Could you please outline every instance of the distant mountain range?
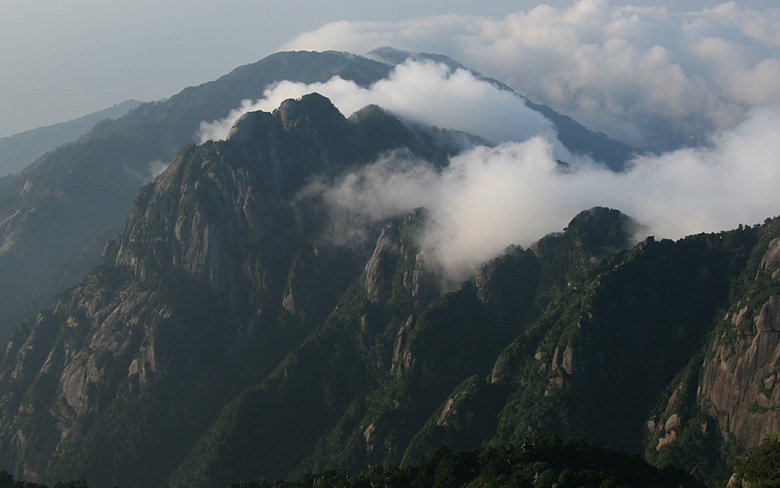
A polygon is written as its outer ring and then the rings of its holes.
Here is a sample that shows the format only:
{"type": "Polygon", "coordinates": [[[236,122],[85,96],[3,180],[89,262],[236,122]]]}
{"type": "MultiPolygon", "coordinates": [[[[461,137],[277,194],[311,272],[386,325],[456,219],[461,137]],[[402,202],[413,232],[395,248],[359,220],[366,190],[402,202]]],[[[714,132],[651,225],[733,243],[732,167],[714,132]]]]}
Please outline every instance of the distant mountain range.
{"type": "Polygon", "coordinates": [[[48,152],[62,145],[73,142],[88,131],[97,123],[104,120],[115,119],[125,115],[130,111],[142,104],[135,100],[128,100],[111,107],[73,120],[31,130],[6,137],[0,138],[0,176],[16,173],[20,171],[48,152]]]}
{"type": "MultiPolygon", "coordinates": [[[[643,454],[656,467],[671,463],[709,483],[729,479],[737,456],[780,428],[780,339],[780,220],[676,241],[648,239],[634,246],[637,222],[614,208],[584,209],[560,232],[542,237],[526,250],[516,245],[480,267],[455,290],[444,289],[434,262],[421,246],[420,235],[432,216],[422,207],[361,227],[363,238],[344,246],[330,238],[330,207],[318,192],[300,192],[314,178],[325,184],[386,154],[408,154],[439,167],[480,140],[468,135],[403,121],[379,106],[367,106],[347,119],[319,93],[285,101],[273,112],[249,112],[235,123],[226,141],[192,143],[201,121],[221,118],[245,98],[259,98],[269,83],[280,80],[325,81],[336,74],[366,86],[388,74],[400,52],[381,50],[370,59],[343,53],[280,53],[161,102],[144,104],[117,120],[101,122],[77,142],[50,152],[19,175],[0,179],[0,273],[7,331],[16,320],[0,363],[0,460],[16,477],[46,482],[87,477],[94,486],[219,487],[238,480],[282,478],[332,469],[358,471],[368,466],[411,465],[443,444],[454,450],[517,444],[546,433],[585,438],[643,454]],[[158,177],[155,168],[171,161],[158,177]]],[[[565,145],[611,154],[617,171],[631,151],[559,115],[550,114],[565,145]]]]}

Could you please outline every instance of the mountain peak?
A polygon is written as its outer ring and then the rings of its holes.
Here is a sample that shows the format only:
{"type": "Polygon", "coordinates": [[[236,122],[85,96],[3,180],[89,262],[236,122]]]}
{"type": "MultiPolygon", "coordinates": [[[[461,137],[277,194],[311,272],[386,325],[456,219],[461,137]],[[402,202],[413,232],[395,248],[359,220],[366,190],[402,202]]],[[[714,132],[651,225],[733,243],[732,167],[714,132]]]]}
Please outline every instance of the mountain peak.
{"type": "Polygon", "coordinates": [[[248,144],[252,142],[254,135],[259,131],[259,127],[264,123],[269,123],[273,120],[273,116],[267,112],[257,111],[248,112],[239,117],[230,129],[227,140],[241,144],[248,144]]]}
{"type": "Polygon", "coordinates": [[[566,230],[567,233],[575,234],[585,243],[595,248],[600,248],[612,252],[619,249],[625,249],[633,245],[632,240],[639,229],[638,224],[634,219],[617,210],[605,207],[594,207],[587,210],[582,211],[571,220],[566,230]]]}
{"type": "Polygon", "coordinates": [[[389,46],[385,46],[373,50],[365,54],[365,57],[371,59],[385,63],[394,64],[392,65],[403,63],[407,58],[412,57],[414,53],[397,49],[389,46]]]}
{"type": "Polygon", "coordinates": [[[287,99],[283,101],[275,112],[279,116],[285,130],[289,130],[304,122],[311,123],[317,125],[343,121],[344,117],[330,100],[318,93],[314,92],[303,96],[299,99],[287,99]]]}

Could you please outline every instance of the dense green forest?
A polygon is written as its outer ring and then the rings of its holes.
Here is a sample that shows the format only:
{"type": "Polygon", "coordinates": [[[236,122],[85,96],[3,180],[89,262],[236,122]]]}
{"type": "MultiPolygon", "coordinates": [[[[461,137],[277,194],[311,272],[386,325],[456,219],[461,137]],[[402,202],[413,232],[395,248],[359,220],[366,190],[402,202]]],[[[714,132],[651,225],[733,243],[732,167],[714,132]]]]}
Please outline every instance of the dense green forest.
{"type": "MultiPolygon", "coordinates": [[[[582,437],[575,435],[562,442],[556,435],[541,435],[517,445],[484,448],[471,451],[453,451],[443,445],[410,466],[391,465],[387,467],[373,466],[355,474],[330,470],[315,474],[307,473],[294,480],[234,482],[228,488],[298,488],[319,487],[342,488],[439,488],[509,486],[517,487],[556,486],[560,488],[577,487],[694,487],[703,486],[688,474],[671,466],[660,469],[648,465],[640,456],[600,445],[587,443],[582,437]]],[[[15,480],[5,470],[0,475],[0,488],[47,488],[43,485],[15,480]]],[[[54,488],[88,488],[85,479],[66,483],[57,483],[54,488]]]]}
{"type": "MultiPolygon", "coordinates": [[[[228,488],[413,488],[502,487],[610,488],[615,487],[650,488],[705,487],[696,478],[670,464],[660,469],[647,464],[641,456],[605,446],[599,443],[588,443],[580,435],[574,435],[563,441],[556,435],[547,434],[534,437],[520,444],[488,447],[469,451],[454,451],[442,445],[412,465],[372,466],[358,473],[330,470],[313,474],[308,472],[293,480],[235,481],[228,488]]],[[[749,481],[751,488],[780,487],[780,432],[768,437],[739,463],[734,479],[749,481]]],[[[0,474],[0,488],[47,488],[47,485],[17,480],[4,469],[0,474]]],[[[55,483],[54,488],[88,488],[87,480],[55,483]]]]}
{"type": "Polygon", "coordinates": [[[423,488],[490,487],[508,486],[517,487],[556,487],[560,488],[589,487],[694,487],[705,486],[686,473],[670,466],[660,469],[650,466],[639,456],[601,445],[588,443],[581,436],[575,435],[564,441],[554,435],[541,435],[519,444],[484,448],[471,451],[453,451],[443,446],[409,466],[391,465],[385,468],[373,466],[355,475],[345,472],[327,471],[316,474],[305,474],[295,481],[238,482],[230,484],[229,488],[303,488],[314,487],[347,488],[423,488]]]}
{"type": "MultiPolygon", "coordinates": [[[[13,476],[5,470],[0,470],[0,488],[48,488],[47,485],[30,482],[29,481],[15,480],[13,476]]],[[[88,488],[87,480],[81,479],[76,481],[64,482],[57,482],[54,486],[54,488],[88,488]]]]}

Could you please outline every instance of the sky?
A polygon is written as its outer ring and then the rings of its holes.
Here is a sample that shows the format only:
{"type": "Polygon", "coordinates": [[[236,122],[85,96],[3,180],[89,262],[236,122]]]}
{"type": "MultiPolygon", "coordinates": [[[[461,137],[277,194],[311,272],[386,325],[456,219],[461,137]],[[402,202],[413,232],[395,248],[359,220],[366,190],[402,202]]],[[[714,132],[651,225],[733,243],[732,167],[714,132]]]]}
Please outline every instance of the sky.
{"type": "MultiPolygon", "coordinates": [[[[370,44],[363,35],[340,40],[335,37],[351,31],[364,33],[379,25],[386,36],[381,42],[401,41],[404,31],[430,27],[430,34],[450,34],[463,27],[490,40],[491,30],[513,28],[505,22],[515,15],[533,10],[540,2],[524,0],[507,1],[427,0],[314,2],[310,1],[266,2],[243,0],[207,1],[95,0],[0,0],[0,137],[82,116],[128,99],[151,101],[171,96],[185,87],[213,80],[237,67],[260,59],[281,49],[317,49],[333,46],[358,52],[370,44]],[[473,26],[481,23],[485,31],[475,32],[473,26]]],[[[567,108],[598,129],[620,130],[622,117],[639,114],[644,107],[631,111],[615,101],[612,112],[600,117],[587,112],[588,96],[582,95],[574,105],[558,100],[559,109],[567,108]]],[[[404,38],[406,47],[430,51],[441,50],[461,61],[473,63],[481,58],[446,46],[448,38],[429,39],[404,38]]],[[[721,2],[633,0],[630,5],[645,7],[664,4],[669,12],[687,12],[715,6],[721,2]]],[[[497,69],[494,63],[483,62],[474,67],[494,76],[506,76],[506,70],[497,69]]],[[[738,4],[763,11],[772,6],[773,0],[749,0],[738,4]]],[[[573,0],[547,0],[544,5],[563,10],[576,4],[573,0]]],[[[775,66],[763,66],[765,77],[775,76],[775,66]]],[[[505,80],[521,88],[527,81],[517,78],[505,80]]],[[[623,137],[631,140],[633,127],[623,128],[623,137]]],[[[512,40],[492,36],[492,42],[511,44],[512,40]]],[[[626,2],[611,2],[618,7],[626,2]]]]}

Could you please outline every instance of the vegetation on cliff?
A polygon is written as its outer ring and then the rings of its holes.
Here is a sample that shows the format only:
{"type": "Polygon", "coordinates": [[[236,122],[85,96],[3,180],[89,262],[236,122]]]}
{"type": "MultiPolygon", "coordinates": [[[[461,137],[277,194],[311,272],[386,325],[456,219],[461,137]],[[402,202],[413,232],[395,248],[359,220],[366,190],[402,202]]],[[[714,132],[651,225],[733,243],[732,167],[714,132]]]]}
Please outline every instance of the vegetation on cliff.
{"type": "MultiPolygon", "coordinates": [[[[0,456],[16,476],[46,482],[85,477],[97,486],[221,487],[236,479],[291,479],[332,470],[358,472],[371,465],[376,477],[463,458],[463,464],[525,442],[554,443],[544,433],[568,439],[573,434],[647,456],[658,468],[672,462],[700,480],[719,481],[728,477],[737,454],[760,443],[753,426],[780,423],[780,408],[777,408],[780,227],[776,218],[762,225],[685,238],[634,243],[638,224],[617,210],[598,207],[576,214],[564,231],[546,236],[527,249],[513,245],[450,291],[442,288],[438,273],[418,241],[430,215],[423,208],[359,227],[358,237],[345,246],[329,234],[329,208],[321,196],[298,192],[313,177],[325,182],[388,151],[403,150],[439,163],[460,149],[451,133],[402,123],[378,107],[368,107],[347,121],[325,97],[314,94],[285,102],[273,113],[254,112],[239,120],[227,140],[184,146],[161,176],[140,189],[123,232],[105,248],[101,263],[80,284],[57,296],[52,307],[22,322],[13,333],[0,362],[0,456]],[[740,384],[739,403],[729,388],[740,384]]],[[[590,483],[586,476],[570,478],[550,465],[538,472],[544,481],[590,483]]],[[[599,450],[574,438],[563,449],[599,450]]],[[[609,486],[609,477],[592,479],[609,486]]],[[[568,466],[570,475],[585,468],[568,466]]]]}

